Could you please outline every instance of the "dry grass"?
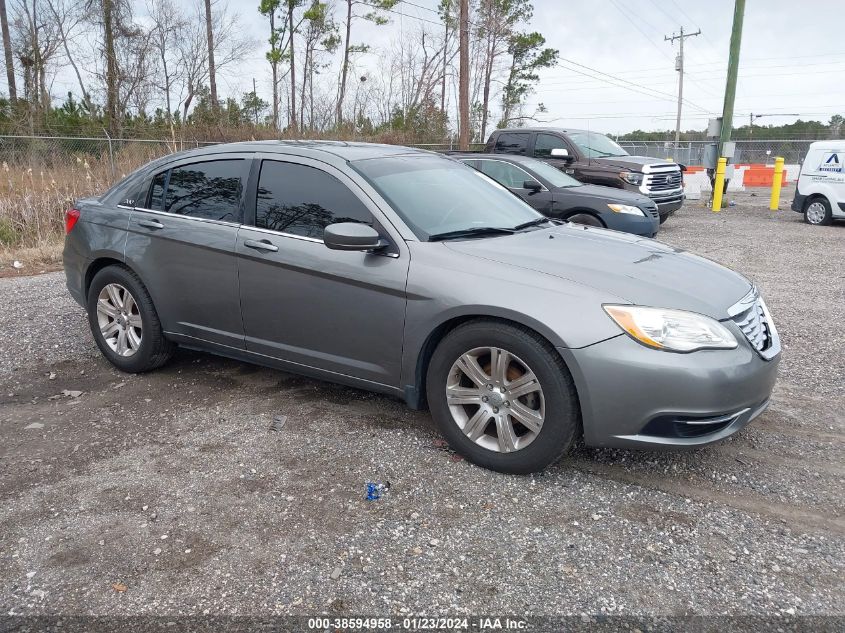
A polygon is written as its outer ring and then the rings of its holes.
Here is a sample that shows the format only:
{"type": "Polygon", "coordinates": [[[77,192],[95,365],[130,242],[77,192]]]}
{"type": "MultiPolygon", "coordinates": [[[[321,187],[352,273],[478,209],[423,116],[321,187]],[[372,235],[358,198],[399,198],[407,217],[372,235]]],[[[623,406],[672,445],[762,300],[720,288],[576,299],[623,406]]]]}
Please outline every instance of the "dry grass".
{"type": "Polygon", "coordinates": [[[39,246],[25,247],[14,247],[0,246],[0,278],[12,276],[26,276],[61,269],[63,240],[58,238],[52,241],[46,241],[39,246]],[[22,268],[16,269],[13,265],[16,261],[22,264],[22,268]]]}
{"type": "MultiPolygon", "coordinates": [[[[0,153],[0,270],[0,274],[9,274],[12,262],[17,259],[25,264],[24,271],[58,262],[64,229],[64,212],[81,198],[101,194],[113,183],[153,159],[172,152],[195,147],[197,143],[167,142],[140,142],[116,143],[115,164],[113,174],[106,143],[89,143],[86,151],[80,146],[67,145],[74,139],[63,139],[64,143],[54,140],[38,140],[0,153]]],[[[391,143],[403,143],[412,140],[401,136],[382,135],[368,140],[391,143]]],[[[233,132],[234,138],[223,138],[219,140],[245,140],[256,135],[244,136],[233,132]]],[[[334,134],[332,138],[342,138],[343,134],[334,134]]]]}
{"type": "MultiPolygon", "coordinates": [[[[55,263],[63,236],[64,226],[64,212],[78,199],[103,193],[113,182],[111,165],[107,155],[99,158],[83,154],[64,156],[64,162],[53,166],[40,165],[32,166],[14,165],[4,162],[0,166],[0,266],[7,270],[14,259],[34,266],[55,263]]],[[[115,179],[120,179],[139,166],[169,151],[168,146],[152,144],[148,146],[130,146],[117,153],[115,163],[115,179]]]]}

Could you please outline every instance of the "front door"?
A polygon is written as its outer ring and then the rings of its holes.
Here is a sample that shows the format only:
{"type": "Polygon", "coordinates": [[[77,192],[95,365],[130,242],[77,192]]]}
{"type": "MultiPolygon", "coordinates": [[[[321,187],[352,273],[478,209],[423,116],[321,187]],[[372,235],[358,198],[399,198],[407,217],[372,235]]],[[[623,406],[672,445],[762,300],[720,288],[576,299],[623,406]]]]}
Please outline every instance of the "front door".
{"type": "Polygon", "coordinates": [[[280,160],[263,158],[257,178],[257,188],[249,198],[249,213],[254,215],[254,226],[244,226],[239,233],[237,244],[241,305],[247,350],[294,363],[394,387],[399,387],[409,256],[403,242],[388,233],[376,207],[347,176],[322,162],[301,158],[280,160]],[[371,224],[393,244],[386,252],[372,253],[329,250],[322,242],[323,227],[333,223],[350,221],[371,224]]]}
{"type": "Polygon", "coordinates": [[[136,200],[129,222],[126,255],[127,262],[140,276],[150,293],[165,331],[193,339],[200,339],[236,348],[243,348],[243,332],[237,286],[236,238],[241,219],[242,197],[252,155],[217,155],[212,159],[175,161],[154,175],[150,188],[142,200],[136,200]]]}
{"type": "Polygon", "coordinates": [[[552,211],[554,202],[552,193],[544,186],[538,191],[524,188],[525,181],[538,181],[535,177],[513,163],[494,159],[477,159],[478,169],[483,173],[509,189],[538,211],[548,216],[552,211]]]}

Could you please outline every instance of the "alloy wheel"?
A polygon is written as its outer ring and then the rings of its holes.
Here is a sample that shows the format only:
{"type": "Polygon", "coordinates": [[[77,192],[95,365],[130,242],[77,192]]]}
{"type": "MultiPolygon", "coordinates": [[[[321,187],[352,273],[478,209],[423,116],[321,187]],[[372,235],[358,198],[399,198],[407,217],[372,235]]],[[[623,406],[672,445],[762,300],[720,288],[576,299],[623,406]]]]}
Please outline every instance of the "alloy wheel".
{"type": "Polygon", "coordinates": [[[122,285],[115,283],[110,283],[105,286],[98,295],[97,306],[97,319],[101,334],[111,350],[120,356],[131,357],[137,352],[141,345],[143,330],[143,324],[137,303],[131,293],[122,285]]]}
{"type": "Polygon", "coordinates": [[[491,451],[507,453],[523,449],[536,439],[542,428],[545,416],[545,405],[543,391],[538,378],[527,364],[515,355],[502,348],[494,347],[482,347],[470,350],[462,355],[453,363],[448,376],[446,388],[447,403],[454,422],[471,441],[491,451]]]}

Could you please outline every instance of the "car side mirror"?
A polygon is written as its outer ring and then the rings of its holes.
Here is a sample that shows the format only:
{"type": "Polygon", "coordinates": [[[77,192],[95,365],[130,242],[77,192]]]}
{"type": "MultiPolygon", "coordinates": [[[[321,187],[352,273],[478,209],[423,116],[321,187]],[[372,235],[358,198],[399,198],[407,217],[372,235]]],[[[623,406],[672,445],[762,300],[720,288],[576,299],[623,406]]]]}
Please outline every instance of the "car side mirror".
{"type": "Polygon", "coordinates": [[[523,183],[523,188],[532,192],[537,192],[542,189],[542,185],[538,182],[534,180],[525,180],[523,183]]]}
{"type": "Polygon", "coordinates": [[[555,148],[550,150],[550,155],[552,158],[556,158],[565,160],[570,161],[574,159],[569,153],[567,149],[563,148],[555,148]]]}
{"type": "Polygon", "coordinates": [[[365,224],[352,222],[343,222],[329,225],[324,228],[323,240],[326,247],[333,250],[354,251],[368,251],[384,248],[387,244],[373,227],[365,224]]]}

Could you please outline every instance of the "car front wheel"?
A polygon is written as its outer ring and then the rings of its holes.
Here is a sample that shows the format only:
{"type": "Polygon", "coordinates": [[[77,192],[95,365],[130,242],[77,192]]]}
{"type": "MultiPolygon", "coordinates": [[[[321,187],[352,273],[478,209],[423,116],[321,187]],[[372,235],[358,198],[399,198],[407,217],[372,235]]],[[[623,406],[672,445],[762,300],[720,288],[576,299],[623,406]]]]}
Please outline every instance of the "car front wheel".
{"type": "Polygon", "coordinates": [[[442,340],[432,356],[427,375],[427,392],[429,406],[436,423],[452,448],[472,462],[489,469],[506,473],[523,474],[539,471],[558,460],[571,446],[580,431],[580,416],[577,397],[571,375],[556,350],[544,340],[526,328],[496,321],[479,320],[461,324],[442,340]]]}
{"type": "Polygon", "coordinates": [[[820,197],[809,200],[804,210],[804,218],[807,223],[813,225],[827,225],[831,224],[832,218],[832,212],[830,204],[826,198],[820,197]]]}

